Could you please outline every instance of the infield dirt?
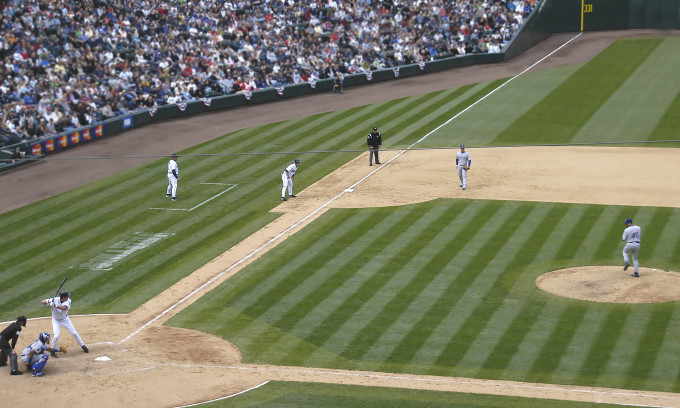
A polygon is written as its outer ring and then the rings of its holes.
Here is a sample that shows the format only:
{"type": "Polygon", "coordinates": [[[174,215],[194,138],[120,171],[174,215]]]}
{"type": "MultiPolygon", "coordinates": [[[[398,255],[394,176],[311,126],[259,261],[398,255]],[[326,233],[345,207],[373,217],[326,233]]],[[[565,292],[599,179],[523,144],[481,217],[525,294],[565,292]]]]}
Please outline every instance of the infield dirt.
{"type": "MultiPolygon", "coordinates": [[[[6,406],[55,406],[88,407],[146,406],[171,407],[224,397],[272,380],[321,382],[439,390],[582,401],[680,407],[679,394],[455,378],[293,367],[243,365],[237,347],[222,339],[201,332],[162,326],[163,322],[251,262],[256,256],[225,273],[228,267],[252,253],[275,236],[295,224],[355,182],[375,171],[351,193],[344,194],[328,206],[351,207],[398,205],[444,197],[679,207],[680,195],[674,193],[680,173],[674,150],[645,148],[649,163],[663,164],[624,175],[626,183],[635,184],[629,177],[639,177],[646,194],[632,195],[610,186],[621,185],[622,175],[616,170],[634,155],[634,148],[600,148],[544,148],[523,149],[522,154],[531,168],[514,165],[512,148],[470,150],[475,162],[466,192],[459,189],[451,158],[453,151],[382,152],[383,167],[368,167],[365,153],[274,210],[285,213],[283,216],[127,315],[74,317],[75,325],[90,347],[90,354],[82,353],[68,333],[61,336],[73,352],[49,363],[46,377],[31,379],[30,374],[3,381],[0,398],[6,406]],[[217,281],[179,305],[177,301],[219,274],[217,281]],[[569,158],[589,155],[583,166],[569,158]],[[104,355],[112,359],[103,363],[93,358],[104,355]]],[[[240,109],[178,121],[162,122],[58,154],[59,160],[51,160],[0,176],[0,208],[5,212],[141,164],[244,127],[261,124],[264,116],[271,122],[516,75],[575,35],[565,34],[550,37],[531,50],[507,63],[466,68],[346,90],[343,96],[328,94],[296,99],[277,104],[248,107],[247,115],[240,109]],[[76,157],[119,156],[135,154],[155,157],[109,161],[67,160],[76,157]]],[[[534,68],[538,70],[587,61],[617,38],[657,35],[679,35],[676,31],[589,32],[534,68]]],[[[37,337],[39,332],[50,328],[49,319],[36,319],[22,332],[21,341],[37,337]]],[[[669,284],[644,272],[638,283],[669,284]]],[[[293,234],[315,217],[310,217],[287,234],[293,234]]],[[[578,276],[573,270],[560,275],[578,276]]],[[[552,276],[546,275],[540,280],[548,282],[552,276]]]]}

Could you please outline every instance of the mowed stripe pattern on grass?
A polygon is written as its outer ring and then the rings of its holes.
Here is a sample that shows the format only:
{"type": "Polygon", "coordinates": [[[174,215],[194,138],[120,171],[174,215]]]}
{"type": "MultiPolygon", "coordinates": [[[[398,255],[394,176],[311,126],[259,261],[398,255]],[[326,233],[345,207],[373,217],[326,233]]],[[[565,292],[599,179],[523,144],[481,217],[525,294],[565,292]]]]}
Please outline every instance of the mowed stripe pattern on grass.
{"type": "MultiPolygon", "coordinates": [[[[674,304],[635,307],[645,311],[653,308],[659,315],[630,313],[630,306],[607,307],[546,298],[531,289],[535,275],[559,266],[620,262],[619,239],[622,219],[631,216],[645,228],[647,260],[678,271],[677,209],[556,205],[552,207],[476,202],[463,206],[437,203],[429,207],[406,207],[397,210],[337,211],[316,221],[300,247],[294,246],[298,236],[260,261],[269,267],[228,280],[232,292],[218,291],[177,319],[242,343],[249,357],[267,361],[418,372],[605,384],[639,384],[655,389],[675,389],[678,376],[678,315],[674,304]],[[610,318],[623,324],[610,332],[617,334],[616,345],[608,341],[601,322],[610,318]],[[631,362],[620,370],[610,362],[617,358],[631,362]],[[659,351],[641,349],[643,342],[658,344],[659,351]],[[217,318],[204,327],[203,311],[217,318]],[[665,333],[648,330],[658,323],[665,333]],[[250,293],[254,284],[265,292],[250,293]],[[526,350],[540,350],[540,359],[526,350]]],[[[167,158],[0,216],[0,268],[3,284],[0,288],[0,318],[9,321],[18,315],[45,316],[50,312],[39,305],[67,274],[77,313],[129,312],[277,217],[268,211],[279,204],[281,170],[299,155],[304,164],[295,182],[297,192],[356,157],[356,153],[266,154],[283,151],[366,149],[365,135],[375,125],[385,134],[384,147],[406,147],[505,82],[500,80],[242,130],[182,152],[179,207],[190,208],[216,193],[215,187],[199,185],[203,182],[237,183],[239,187],[193,212],[150,211],[149,207],[169,206],[165,195],[167,158]],[[138,232],[175,234],[117,263],[111,272],[76,268],[138,232]],[[240,156],[219,156],[232,153],[248,153],[240,156]]],[[[630,134],[581,134],[595,120],[618,120],[602,110],[609,106],[619,109],[643,76],[668,75],[669,69],[658,70],[644,58],[674,64],[678,39],[620,41],[593,63],[524,75],[433,134],[421,146],[479,145],[589,141],[624,141],[630,134]],[[552,129],[530,122],[538,118],[549,126],[557,115],[575,119],[568,127],[552,129]],[[579,106],[572,86],[594,95],[588,110],[579,106]],[[625,66],[609,78],[612,67],[625,66]],[[456,132],[460,125],[475,131],[456,132]],[[526,92],[538,86],[541,92],[526,92]]],[[[639,141],[670,134],[677,123],[677,95],[645,92],[646,101],[664,113],[656,124],[651,120],[639,128],[639,141]]],[[[649,86],[663,86],[655,79],[649,86]]]]}
{"type": "MultiPolygon", "coordinates": [[[[561,298],[541,292],[533,282],[540,274],[567,266],[621,264],[621,221],[629,213],[649,226],[644,231],[649,237],[663,233],[672,248],[680,244],[678,210],[670,208],[630,208],[610,206],[441,199],[427,203],[396,208],[332,210],[177,316],[172,323],[214,332],[236,343],[247,362],[302,366],[317,366],[415,373],[680,391],[677,347],[663,340],[676,331],[678,302],[635,305],[602,304],[561,298]],[[588,256],[574,257],[592,234],[602,238],[588,256]]],[[[656,255],[654,265],[679,265],[680,257],[676,251],[656,255]]],[[[622,271],[620,279],[633,279],[622,271]]]]}

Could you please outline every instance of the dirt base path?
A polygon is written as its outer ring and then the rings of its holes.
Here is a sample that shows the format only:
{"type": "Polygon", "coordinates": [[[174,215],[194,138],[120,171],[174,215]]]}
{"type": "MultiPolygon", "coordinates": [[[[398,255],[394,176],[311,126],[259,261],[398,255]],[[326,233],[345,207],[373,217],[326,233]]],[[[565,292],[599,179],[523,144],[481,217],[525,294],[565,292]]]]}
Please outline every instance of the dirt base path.
{"type": "MultiPolygon", "coordinates": [[[[680,407],[680,394],[455,378],[294,367],[242,365],[239,350],[227,341],[205,333],[162,326],[166,320],[331,207],[352,207],[397,205],[443,197],[455,197],[616,204],[680,206],[680,197],[667,193],[680,169],[670,159],[667,149],[648,149],[655,163],[665,163],[666,169],[644,175],[647,194],[632,198],[608,187],[620,182],[620,175],[603,173],[606,168],[618,168],[631,151],[620,147],[616,155],[599,155],[597,147],[581,151],[576,148],[528,148],[521,151],[523,159],[533,153],[532,168],[502,168],[514,149],[503,149],[504,160],[494,160],[500,149],[472,151],[477,164],[471,172],[468,191],[459,190],[448,151],[411,151],[397,157],[398,152],[384,152],[382,167],[368,167],[366,153],[275,209],[286,214],[127,315],[74,316],[76,326],[90,346],[91,354],[82,353],[68,334],[61,336],[72,352],[48,363],[46,378],[11,377],[10,386],[0,388],[0,399],[9,406],[33,406],[42,402],[50,405],[115,407],[120,405],[172,407],[220,398],[246,390],[271,380],[304,381],[397,387],[637,405],[680,407]],[[593,154],[587,162],[596,167],[570,166],[569,154],[593,154]],[[365,176],[369,176],[351,192],[345,190],[365,176]],[[401,188],[397,193],[389,188],[398,178],[401,188]],[[380,194],[364,194],[377,188],[383,189],[380,194]],[[35,392],[37,380],[43,392],[35,392]],[[563,171],[572,177],[561,177],[563,171]]],[[[262,110],[267,108],[269,122],[370,103],[517,74],[574,35],[553,36],[529,52],[507,63],[463,69],[347,90],[344,95],[317,95],[280,104],[249,108],[247,116],[239,109],[210,116],[212,126],[205,126],[205,117],[156,124],[59,154],[55,158],[10,174],[0,174],[0,209],[7,211],[149,161],[154,158],[107,161],[67,160],[76,157],[141,154],[166,156],[168,152],[188,147],[236,129],[256,124],[262,110]],[[51,176],[60,174],[69,175],[62,180],[51,176]]],[[[535,69],[542,69],[585,61],[622,36],[661,35],[657,32],[587,33],[535,69]]],[[[39,331],[49,330],[49,319],[31,320],[22,338],[36,338],[39,331]]]]}

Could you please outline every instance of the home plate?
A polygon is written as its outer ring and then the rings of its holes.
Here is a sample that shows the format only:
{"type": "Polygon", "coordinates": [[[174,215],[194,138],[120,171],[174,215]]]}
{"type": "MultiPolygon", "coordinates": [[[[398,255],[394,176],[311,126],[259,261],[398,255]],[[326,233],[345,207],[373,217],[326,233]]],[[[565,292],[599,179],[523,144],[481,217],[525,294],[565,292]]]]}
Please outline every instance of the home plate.
{"type": "Polygon", "coordinates": [[[110,361],[111,359],[109,357],[105,356],[101,356],[94,359],[96,361],[110,361]]]}
{"type": "Polygon", "coordinates": [[[350,193],[356,191],[352,188],[348,188],[344,190],[344,192],[348,192],[350,193]]]}

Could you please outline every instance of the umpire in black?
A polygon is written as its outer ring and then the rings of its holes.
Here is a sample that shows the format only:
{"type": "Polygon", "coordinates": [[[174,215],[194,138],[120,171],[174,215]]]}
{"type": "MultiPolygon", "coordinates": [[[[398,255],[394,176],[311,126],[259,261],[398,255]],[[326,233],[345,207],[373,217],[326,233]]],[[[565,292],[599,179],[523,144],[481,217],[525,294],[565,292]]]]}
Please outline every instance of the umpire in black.
{"type": "Polygon", "coordinates": [[[9,356],[11,370],[10,375],[19,375],[24,374],[18,370],[18,362],[17,364],[18,354],[14,351],[21,329],[26,326],[27,319],[23,316],[19,316],[16,321],[12,323],[0,333],[0,366],[7,366],[7,357],[9,356]]]}
{"type": "Polygon", "coordinates": [[[369,166],[372,166],[373,160],[374,155],[376,164],[381,164],[378,155],[378,151],[382,144],[382,137],[380,132],[378,132],[378,127],[373,127],[373,131],[367,135],[367,143],[370,151],[369,156],[369,166]]]}

